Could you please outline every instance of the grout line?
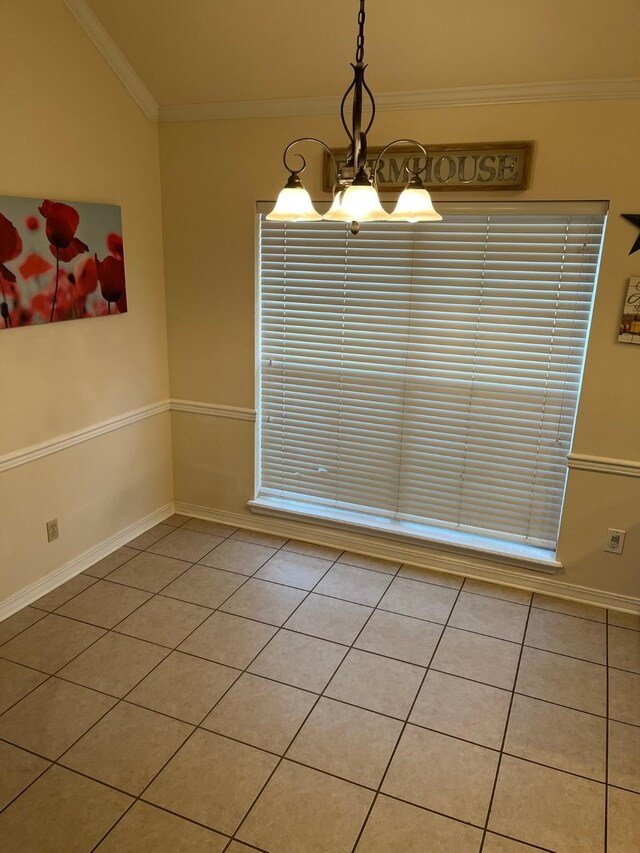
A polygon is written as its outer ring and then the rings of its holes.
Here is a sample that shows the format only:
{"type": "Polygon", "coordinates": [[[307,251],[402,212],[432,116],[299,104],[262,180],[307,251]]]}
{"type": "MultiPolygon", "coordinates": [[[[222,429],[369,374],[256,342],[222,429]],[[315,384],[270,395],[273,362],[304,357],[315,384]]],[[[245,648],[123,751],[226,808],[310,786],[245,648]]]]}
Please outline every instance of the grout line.
{"type": "Polygon", "coordinates": [[[582,714],[600,719],[607,719],[606,715],[596,713],[591,711],[587,711],[582,708],[578,708],[558,702],[523,692],[520,690],[514,690],[515,694],[529,699],[533,699],[539,702],[573,711],[582,714]]]}
{"type": "MultiPolygon", "coordinates": [[[[135,549],[128,545],[125,545],[116,550],[121,550],[124,548],[128,548],[134,552],[131,556],[127,557],[124,561],[108,571],[103,575],[98,576],[87,574],[88,569],[83,572],[79,575],[93,578],[97,581],[98,580],[104,579],[121,567],[125,565],[133,559],[145,551],[139,549],[135,549]]],[[[105,560],[117,552],[111,552],[113,553],[104,558],[105,560]]],[[[91,565],[89,569],[94,568],[91,565]]],[[[33,604],[37,604],[37,600],[36,602],[33,604]]]]}
{"type": "Polygon", "coordinates": [[[548,764],[507,751],[503,751],[502,754],[516,759],[519,761],[534,765],[555,771],[569,776],[578,778],[598,785],[605,786],[604,780],[593,777],[586,776],[582,774],[556,766],[548,764]]]}
{"type": "MultiPolygon", "coordinates": [[[[619,625],[611,622],[609,618],[608,618],[607,623],[609,628],[611,628],[615,630],[619,630],[635,632],[636,634],[640,634],[640,627],[635,628],[628,626],[619,625]]],[[[608,610],[608,617],[609,617],[610,613],[608,610]]],[[[611,611],[615,613],[617,611],[611,611]]]]}
{"type": "MultiPolygon", "coordinates": [[[[575,619],[581,619],[584,621],[591,622],[596,624],[605,625],[607,620],[607,608],[598,608],[594,605],[585,604],[584,607],[593,607],[599,610],[601,609],[605,616],[605,619],[596,619],[585,616],[580,616],[575,614],[562,611],[548,607],[543,607],[532,603],[532,608],[535,610],[542,611],[546,613],[553,613],[560,616],[568,616],[575,619]]],[[[564,599],[559,599],[557,600],[561,601],[564,599]]]]}
{"type": "Polygon", "coordinates": [[[41,597],[44,598],[56,592],[63,587],[79,578],[85,577],[89,582],[87,586],[75,593],[52,609],[48,609],[45,607],[39,607],[38,604],[39,599],[34,602],[29,606],[41,611],[46,614],[54,613],[59,608],[63,606],[95,585],[100,579],[93,576],[85,576],[82,573],[71,578],[59,587],[56,588],[49,593],[48,593],[41,597]]]}
{"type": "Polygon", "coordinates": [[[551,848],[547,848],[534,844],[529,841],[526,842],[516,838],[491,829],[490,834],[513,841],[526,848],[530,847],[533,850],[544,851],[544,853],[557,853],[557,851],[551,848]]]}
{"type": "Polygon", "coordinates": [[[400,743],[409,724],[409,720],[425,682],[432,663],[436,655],[441,642],[462,590],[462,585],[458,590],[440,636],[437,641],[429,661],[410,707],[395,745],[392,751],[368,811],[352,848],[352,853],[355,853],[357,847],[360,841],[382,789],[383,785],[400,743]]]}
{"type": "MultiPolygon", "coordinates": [[[[281,548],[287,553],[295,553],[301,556],[308,556],[317,559],[323,559],[336,561],[340,561],[341,557],[346,553],[338,548],[332,548],[329,546],[312,546],[314,547],[323,548],[323,547],[330,551],[338,552],[338,556],[334,557],[322,556],[318,554],[312,554],[302,550],[297,550],[293,547],[286,547],[292,543],[292,542],[305,544],[303,540],[296,540],[291,537],[281,548]]],[[[305,543],[309,545],[313,543],[305,543]]]]}
{"type": "Polygon", "coordinates": [[[6,621],[19,613],[23,612],[25,610],[35,610],[35,612],[41,614],[40,617],[5,640],[0,644],[0,648],[8,643],[28,630],[44,618],[49,613],[34,607],[30,604],[8,617],[6,621]]]}
{"type": "Polygon", "coordinates": [[[524,630],[522,643],[514,677],[510,701],[505,722],[501,746],[490,798],[487,811],[479,853],[483,853],[485,843],[499,776],[508,733],[518,677],[523,654],[525,646],[525,641],[532,608],[532,603],[530,603],[524,630]]]}
{"type": "MultiPolygon", "coordinates": [[[[29,789],[34,784],[55,764],[49,759],[43,759],[43,756],[37,754],[29,750],[23,750],[29,754],[33,755],[48,762],[47,766],[30,781],[28,785],[13,797],[0,808],[0,816],[29,789]]],[[[4,738],[0,737],[0,742],[1,742],[22,750],[24,747],[19,747],[4,738]]]]}
{"type": "Polygon", "coordinates": [[[240,842],[236,841],[232,836],[229,840],[222,853],[225,853],[230,850],[232,843],[239,843],[245,846],[250,850],[258,851],[258,853],[269,853],[269,851],[264,848],[260,848],[253,845],[246,841],[240,842]]]}

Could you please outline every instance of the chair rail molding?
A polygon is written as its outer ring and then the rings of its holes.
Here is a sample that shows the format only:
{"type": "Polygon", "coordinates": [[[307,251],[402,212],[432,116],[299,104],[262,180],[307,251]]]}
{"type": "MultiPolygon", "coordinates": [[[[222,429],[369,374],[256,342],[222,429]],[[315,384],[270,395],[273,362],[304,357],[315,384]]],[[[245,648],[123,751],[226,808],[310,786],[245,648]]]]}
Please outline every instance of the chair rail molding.
{"type": "Polygon", "coordinates": [[[53,438],[0,456],[0,473],[37,460],[43,457],[62,451],[79,444],[145,419],[166,412],[170,411],[170,401],[164,400],[122,414],[101,422],[53,438]]]}
{"type": "Polygon", "coordinates": [[[257,417],[255,409],[186,400],[173,398],[171,401],[171,411],[176,412],[188,413],[235,420],[239,420],[255,422],[257,417]]]}
{"type": "Polygon", "coordinates": [[[172,411],[234,420],[256,422],[256,413],[254,409],[178,399],[166,399],[122,414],[109,419],[72,432],[56,436],[43,442],[12,451],[0,456],[0,473],[37,460],[137,422],[156,415],[172,411]]]}
{"type": "MultiPolygon", "coordinates": [[[[256,409],[221,404],[173,398],[156,402],[66,434],[59,435],[40,443],[16,450],[0,456],[0,473],[68,448],[155,415],[170,411],[240,421],[254,422],[258,419],[256,409]]],[[[596,456],[572,452],[568,457],[568,466],[570,470],[578,470],[632,477],[640,477],[640,461],[596,456]]]]}
{"type": "Polygon", "coordinates": [[[631,477],[640,477],[640,461],[588,455],[571,452],[568,457],[568,466],[570,470],[578,470],[615,475],[631,477]]]}

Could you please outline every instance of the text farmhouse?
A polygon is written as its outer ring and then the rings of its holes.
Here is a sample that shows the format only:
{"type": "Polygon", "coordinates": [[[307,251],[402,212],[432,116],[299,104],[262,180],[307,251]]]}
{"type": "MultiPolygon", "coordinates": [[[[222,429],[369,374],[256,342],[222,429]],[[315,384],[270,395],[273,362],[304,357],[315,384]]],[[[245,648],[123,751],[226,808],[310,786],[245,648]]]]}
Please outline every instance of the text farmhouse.
{"type": "MultiPolygon", "coordinates": [[[[418,156],[413,149],[399,147],[389,150],[375,165],[380,149],[369,149],[367,160],[372,176],[375,167],[375,176],[379,191],[395,191],[403,188],[406,183],[406,165],[414,169],[424,167],[421,176],[427,188],[443,191],[486,190],[503,191],[510,190],[521,191],[527,189],[532,147],[532,142],[488,143],[434,146],[426,146],[428,157],[425,165],[424,156],[418,156]]],[[[335,177],[329,156],[325,152],[324,182],[323,189],[330,192],[333,188],[335,177]]],[[[334,149],[333,153],[340,167],[346,159],[347,151],[334,149]]]]}

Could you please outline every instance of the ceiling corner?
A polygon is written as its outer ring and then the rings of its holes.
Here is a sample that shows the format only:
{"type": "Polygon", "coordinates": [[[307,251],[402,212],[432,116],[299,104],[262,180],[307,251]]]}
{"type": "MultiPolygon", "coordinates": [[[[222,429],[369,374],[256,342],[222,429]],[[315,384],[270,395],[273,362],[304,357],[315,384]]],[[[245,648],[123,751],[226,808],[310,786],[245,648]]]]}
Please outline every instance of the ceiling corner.
{"type": "Polygon", "coordinates": [[[148,119],[153,122],[158,121],[158,104],[150,92],[85,0],[65,0],[65,4],[100,52],[123,85],[148,119]]]}

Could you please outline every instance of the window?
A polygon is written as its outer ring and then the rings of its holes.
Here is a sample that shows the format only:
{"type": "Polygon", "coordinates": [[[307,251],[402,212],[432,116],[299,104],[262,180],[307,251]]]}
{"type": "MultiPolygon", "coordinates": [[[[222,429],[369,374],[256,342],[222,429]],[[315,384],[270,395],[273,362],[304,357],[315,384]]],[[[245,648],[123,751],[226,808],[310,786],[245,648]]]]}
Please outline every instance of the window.
{"type": "Polygon", "coordinates": [[[363,225],[355,237],[340,223],[282,224],[259,219],[260,360],[258,504],[411,535],[457,542],[504,554],[507,542],[524,554],[555,549],[603,230],[606,208],[602,203],[441,204],[443,223],[363,225]]]}

